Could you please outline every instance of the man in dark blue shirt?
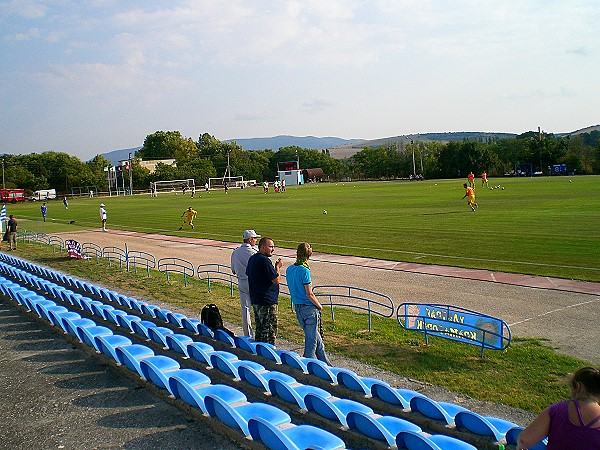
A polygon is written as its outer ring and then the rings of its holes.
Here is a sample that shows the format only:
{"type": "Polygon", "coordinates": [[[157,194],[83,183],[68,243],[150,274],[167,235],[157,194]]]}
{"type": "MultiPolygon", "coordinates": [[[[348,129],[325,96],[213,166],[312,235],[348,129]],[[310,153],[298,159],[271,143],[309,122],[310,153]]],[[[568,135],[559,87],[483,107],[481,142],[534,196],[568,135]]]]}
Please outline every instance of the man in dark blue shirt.
{"type": "Polygon", "coordinates": [[[283,263],[280,257],[273,266],[270,259],[274,251],[274,244],[272,239],[264,236],[259,242],[259,251],[249,258],[246,270],[246,275],[248,276],[249,292],[255,318],[255,341],[270,343],[274,345],[277,332],[277,316],[280,274],[283,263]]]}

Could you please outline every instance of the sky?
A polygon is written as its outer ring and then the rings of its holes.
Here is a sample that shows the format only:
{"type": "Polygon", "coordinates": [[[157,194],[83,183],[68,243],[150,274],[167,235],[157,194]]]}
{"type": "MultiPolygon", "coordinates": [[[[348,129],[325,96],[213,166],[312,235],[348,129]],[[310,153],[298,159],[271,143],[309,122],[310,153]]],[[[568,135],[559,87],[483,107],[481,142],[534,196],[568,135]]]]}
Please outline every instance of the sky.
{"type": "Polygon", "coordinates": [[[0,0],[0,153],[22,154],[61,151],[85,160],[108,151],[142,146],[146,136],[157,131],[178,131],[194,140],[206,132],[220,140],[285,135],[373,139],[415,133],[459,131],[522,132],[538,129],[555,133],[572,131],[600,123],[600,5],[597,1],[515,0],[493,1],[445,0],[204,0],[190,1],[168,0],[0,0]]]}

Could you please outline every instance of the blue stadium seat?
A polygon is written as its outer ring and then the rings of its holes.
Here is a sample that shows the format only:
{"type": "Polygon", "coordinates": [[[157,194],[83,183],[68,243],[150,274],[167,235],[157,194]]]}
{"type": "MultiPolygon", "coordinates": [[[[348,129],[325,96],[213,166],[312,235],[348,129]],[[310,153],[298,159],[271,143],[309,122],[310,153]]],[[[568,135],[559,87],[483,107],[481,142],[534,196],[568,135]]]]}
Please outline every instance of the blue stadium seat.
{"type": "Polygon", "coordinates": [[[410,402],[414,396],[419,396],[424,397],[424,395],[415,391],[406,389],[394,388],[385,383],[374,383],[371,387],[372,396],[393,405],[401,406],[404,410],[410,408],[410,402]]]}
{"type": "Polygon", "coordinates": [[[293,377],[284,373],[276,371],[261,370],[257,370],[253,367],[246,365],[237,366],[239,378],[244,381],[256,387],[261,388],[265,393],[270,393],[269,382],[272,379],[278,379],[280,382],[288,384],[293,383],[297,383],[293,377]]]}
{"type": "Polygon", "coordinates": [[[369,414],[373,414],[373,410],[369,407],[361,403],[352,400],[339,398],[331,396],[327,397],[312,393],[307,393],[304,398],[306,408],[310,411],[314,411],[321,416],[338,422],[343,426],[347,426],[347,414],[351,411],[360,411],[369,414]]]}
{"type": "Polygon", "coordinates": [[[281,350],[280,357],[282,364],[283,364],[301,371],[304,373],[308,373],[307,364],[310,361],[317,360],[314,358],[308,358],[300,356],[297,352],[285,350],[281,350]]]}
{"type": "Polygon", "coordinates": [[[245,336],[240,336],[236,335],[234,338],[234,342],[236,347],[253,354],[257,354],[256,347],[256,343],[251,337],[245,336]]]}
{"type": "Polygon", "coordinates": [[[244,366],[252,368],[257,371],[265,370],[263,366],[255,362],[243,360],[239,360],[236,355],[225,351],[215,351],[210,354],[210,362],[212,367],[216,368],[222,372],[233,377],[235,379],[239,379],[238,367],[243,365],[244,366]]]}
{"type": "Polygon", "coordinates": [[[457,413],[454,421],[457,428],[463,428],[475,434],[490,437],[496,441],[499,441],[505,438],[507,432],[512,428],[517,427],[517,424],[502,419],[489,416],[482,416],[472,411],[465,410],[457,413]]]}
{"type": "Polygon", "coordinates": [[[274,345],[268,343],[262,342],[255,342],[256,354],[264,357],[277,363],[277,364],[281,364],[281,357],[280,359],[281,350],[276,349],[274,345]]]}
{"type": "Polygon", "coordinates": [[[97,346],[95,338],[98,336],[108,336],[113,335],[113,331],[108,328],[103,326],[96,326],[98,325],[89,327],[85,326],[77,326],[76,329],[80,340],[87,345],[93,347],[96,351],[100,352],[101,350],[97,346]]]}
{"type": "Polygon", "coordinates": [[[105,303],[99,302],[94,302],[91,306],[93,310],[94,314],[104,319],[104,320],[108,320],[107,313],[107,311],[111,311],[115,309],[113,306],[104,304],[105,303]]]}
{"type": "Polygon", "coordinates": [[[212,339],[214,339],[214,332],[206,325],[202,323],[198,323],[197,330],[200,335],[208,337],[212,339]]]}
{"type": "Polygon", "coordinates": [[[167,347],[166,339],[166,335],[170,334],[174,334],[174,331],[166,327],[157,326],[153,327],[147,327],[148,336],[151,340],[164,347],[167,347]]]}
{"type": "Polygon", "coordinates": [[[111,335],[101,335],[95,336],[96,346],[100,352],[112,358],[114,361],[119,362],[119,360],[116,354],[116,348],[121,346],[132,345],[132,341],[128,338],[124,336],[116,334],[111,335]]]}
{"type": "Polygon", "coordinates": [[[344,441],[338,437],[327,431],[311,425],[300,425],[288,424],[278,427],[271,424],[266,420],[259,417],[248,419],[248,428],[253,440],[258,441],[262,441],[267,448],[274,450],[302,450],[311,448],[315,449],[317,448],[325,450],[339,450],[347,448],[344,441]]]}
{"type": "Polygon", "coordinates": [[[115,353],[119,363],[125,366],[142,377],[143,373],[140,366],[140,362],[145,359],[154,356],[153,350],[146,346],[138,344],[133,344],[129,346],[115,347],[115,353]]]}
{"type": "Polygon", "coordinates": [[[311,361],[307,362],[307,367],[308,373],[316,376],[320,378],[333,384],[337,384],[337,373],[343,368],[335,367],[330,367],[325,363],[316,359],[311,361]]]}
{"type": "Polygon", "coordinates": [[[208,414],[212,417],[216,416],[226,425],[243,433],[245,437],[250,437],[248,426],[248,421],[250,418],[259,417],[266,420],[272,425],[277,426],[291,422],[290,416],[285,412],[274,406],[258,402],[251,403],[246,401],[243,402],[229,403],[215,395],[209,394],[204,399],[208,414]]]}
{"type": "Polygon", "coordinates": [[[129,331],[129,332],[134,333],[133,322],[141,322],[142,320],[139,316],[126,314],[127,315],[118,315],[116,316],[118,324],[122,327],[129,331]]]}
{"type": "MultiPolygon", "coordinates": [[[[507,444],[512,445],[516,444],[519,433],[525,429],[521,426],[515,426],[508,430],[506,434],[506,440],[507,444]]],[[[529,448],[529,450],[546,450],[547,440],[546,438],[537,444],[529,448]]]]}
{"type": "Polygon", "coordinates": [[[376,383],[382,384],[382,381],[377,379],[366,377],[362,377],[358,375],[354,372],[348,369],[341,369],[336,375],[336,377],[338,384],[342,385],[352,390],[363,393],[365,396],[370,397],[371,395],[371,386],[376,383]]]}
{"type": "Polygon", "coordinates": [[[68,317],[64,317],[63,322],[66,326],[66,331],[80,340],[79,334],[77,330],[78,327],[90,327],[98,325],[93,320],[85,318],[73,319],[68,317]]]}
{"type": "Polygon", "coordinates": [[[221,329],[217,329],[213,332],[214,334],[214,338],[219,341],[230,346],[230,347],[234,348],[235,346],[234,338],[228,333],[225,331],[221,329]]]}
{"type": "Polygon", "coordinates": [[[106,318],[108,321],[117,325],[120,325],[117,316],[125,316],[128,314],[124,311],[119,309],[115,309],[111,310],[106,310],[105,313],[106,318]]]}
{"type": "Polygon", "coordinates": [[[168,323],[168,315],[173,311],[166,309],[159,308],[155,310],[156,318],[165,322],[166,323],[168,323]]]}
{"type": "MultiPolygon", "coordinates": [[[[307,394],[310,393],[326,398],[331,395],[325,390],[315,386],[302,384],[297,382],[293,383],[287,383],[284,381],[277,378],[271,378],[268,382],[268,389],[271,394],[279,397],[288,402],[296,404],[301,410],[307,410],[304,399],[307,394]]],[[[240,376],[242,375],[242,371],[240,371],[240,376]]]]}
{"type": "Polygon", "coordinates": [[[183,354],[185,358],[189,357],[187,350],[188,345],[194,342],[190,336],[181,334],[174,333],[165,335],[165,339],[166,345],[169,349],[176,351],[178,353],[183,354]]]}
{"type": "Polygon", "coordinates": [[[225,402],[229,403],[242,402],[247,400],[246,396],[240,391],[230,386],[217,384],[217,385],[195,381],[191,382],[184,378],[180,377],[181,370],[169,378],[169,390],[176,398],[181,400],[188,404],[201,410],[204,414],[208,414],[204,400],[207,395],[215,395],[225,402]]]}
{"type": "Polygon", "coordinates": [[[63,313],[56,313],[53,311],[51,311],[49,316],[53,317],[53,322],[58,326],[63,329],[64,333],[68,333],[68,331],[64,319],[68,318],[73,320],[82,318],[78,313],[72,311],[68,311],[63,313]]]}
{"type": "Polygon", "coordinates": [[[156,318],[157,312],[161,309],[158,306],[146,303],[142,303],[140,304],[141,312],[154,318],[156,318]]]}
{"type": "Polygon", "coordinates": [[[455,421],[455,416],[460,412],[468,411],[468,409],[452,403],[444,402],[439,402],[424,396],[423,397],[415,396],[410,402],[411,411],[416,411],[431,419],[442,421],[449,425],[453,424],[455,421]]]}
{"type": "Polygon", "coordinates": [[[159,326],[153,322],[146,320],[142,320],[140,321],[132,321],[130,324],[134,332],[139,335],[146,338],[146,339],[150,339],[148,329],[159,326]]]}
{"type": "MultiPolygon", "coordinates": [[[[187,348],[187,353],[190,358],[201,363],[206,365],[208,367],[212,367],[210,359],[210,354],[215,351],[213,347],[208,344],[200,342],[194,342],[189,344],[187,348]]],[[[233,355],[236,360],[238,358],[233,355]]]]}
{"type": "Polygon", "coordinates": [[[186,315],[181,313],[169,312],[170,313],[166,314],[168,323],[170,323],[179,327],[182,328],[183,326],[182,322],[185,317],[186,319],[186,315]]]}
{"type": "Polygon", "coordinates": [[[435,435],[427,436],[421,433],[410,431],[401,431],[396,437],[396,444],[398,449],[419,450],[477,450],[476,447],[458,439],[443,435],[435,435]]]}
{"type": "Polygon", "coordinates": [[[368,414],[358,411],[350,411],[347,415],[347,424],[350,429],[354,429],[369,437],[377,440],[386,442],[388,446],[394,446],[397,433],[403,431],[422,432],[420,427],[406,420],[391,416],[383,416],[376,414],[368,414]]]}
{"type": "Polygon", "coordinates": [[[180,364],[172,358],[162,355],[150,356],[152,357],[145,358],[140,361],[140,367],[143,377],[147,380],[152,382],[160,388],[169,389],[169,376],[174,372],[180,370],[180,364]]]}
{"type": "Polygon", "coordinates": [[[199,320],[194,318],[190,318],[186,317],[181,321],[184,329],[195,333],[200,334],[198,330],[198,325],[202,322],[199,320]]]}

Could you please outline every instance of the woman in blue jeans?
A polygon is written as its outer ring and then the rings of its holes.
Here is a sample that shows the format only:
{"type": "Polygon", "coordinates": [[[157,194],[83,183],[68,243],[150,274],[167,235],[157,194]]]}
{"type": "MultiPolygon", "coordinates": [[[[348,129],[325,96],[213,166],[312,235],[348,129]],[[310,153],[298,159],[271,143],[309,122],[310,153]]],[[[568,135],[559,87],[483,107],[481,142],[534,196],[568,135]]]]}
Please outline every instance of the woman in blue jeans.
{"type": "Polygon", "coordinates": [[[319,330],[321,305],[312,291],[310,269],[308,260],[312,254],[311,244],[303,243],[297,247],[297,259],[294,265],[289,266],[286,272],[286,279],[298,321],[305,335],[304,357],[316,358],[330,365],[319,330]]]}

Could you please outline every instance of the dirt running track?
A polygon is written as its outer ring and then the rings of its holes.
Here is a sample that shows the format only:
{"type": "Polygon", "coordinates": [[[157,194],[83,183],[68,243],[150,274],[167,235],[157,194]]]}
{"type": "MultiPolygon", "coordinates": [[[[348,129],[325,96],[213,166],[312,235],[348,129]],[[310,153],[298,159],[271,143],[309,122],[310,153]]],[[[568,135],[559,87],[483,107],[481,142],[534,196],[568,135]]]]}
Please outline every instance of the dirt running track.
{"type": "MultiPolygon", "coordinates": [[[[389,295],[397,305],[405,301],[456,305],[501,318],[508,323],[514,336],[543,338],[560,352],[600,365],[600,328],[597,321],[600,316],[600,283],[591,283],[449,267],[401,263],[373,259],[314,253],[310,263],[314,285],[344,285],[365,288],[389,295]]],[[[185,259],[197,265],[209,263],[230,264],[230,252],[239,245],[213,240],[161,235],[152,235],[114,230],[103,232],[99,230],[60,234],[64,239],[70,238],[82,242],[93,242],[101,246],[114,246],[152,253],[156,258],[175,257],[185,259]]],[[[284,257],[285,267],[294,261],[295,251],[276,248],[274,255],[284,257]]]]}

